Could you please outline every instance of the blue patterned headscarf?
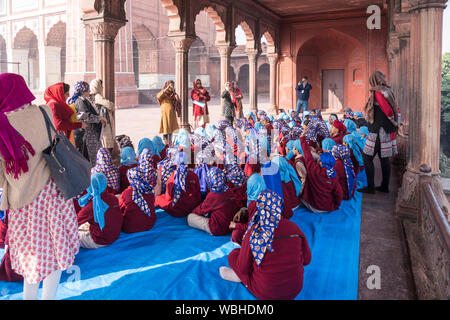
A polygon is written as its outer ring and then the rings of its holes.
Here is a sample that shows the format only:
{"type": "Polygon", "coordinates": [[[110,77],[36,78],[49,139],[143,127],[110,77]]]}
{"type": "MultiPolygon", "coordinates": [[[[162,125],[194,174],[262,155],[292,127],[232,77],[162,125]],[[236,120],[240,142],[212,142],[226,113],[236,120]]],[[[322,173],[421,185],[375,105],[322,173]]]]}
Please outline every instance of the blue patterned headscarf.
{"type": "Polygon", "coordinates": [[[359,111],[357,112],[354,113],[354,114],[357,118],[358,119],[363,119],[365,118],[363,113],[359,111]]]}
{"type": "Polygon", "coordinates": [[[123,148],[121,152],[121,164],[128,167],[138,163],[136,160],[137,156],[133,148],[126,146],[128,147],[123,148]]]}
{"type": "Polygon", "coordinates": [[[207,163],[209,159],[208,160],[208,155],[204,152],[199,152],[196,157],[196,162],[197,164],[195,170],[194,168],[194,173],[196,173],[199,179],[200,189],[201,193],[205,193],[208,191],[207,184],[207,179],[208,167],[207,163]]]}
{"type": "Polygon", "coordinates": [[[190,141],[189,132],[185,129],[180,129],[176,138],[174,145],[177,146],[181,146],[184,148],[185,148],[186,153],[190,148],[190,141]]]}
{"type": "Polygon", "coordinates": [[[350,119],[345,119],[344,122],[345,127],[346,125],[347,131],[347,132],[352,133],[357,131],[357,127],[355,123],[355,122],[350,119]]]}
{"type": "Polygon", "coordinates": [[[357,144],[362,149],[360,150],[364,150],[366,142],[367,139],[370,133],[367,126],[363,126],[359,128],[359,132],[354,132],[353,135],[355,136],[357,144]],[[362,135],[363,134],[367,137],[363,137],[362,135]]]}
{"type": "Polygon", "coordinates": [[[174,182],[174,195],[173,204],[174,206],[181,197],[182,191],[186,191],[186,180],[188,172],[188,169],[186,164],[185,163],[185,155],[183,152],[179,152],[175,160],[175,163],[177,167],[175,171],[174,182]]]}
{"type": "Polygon", "coordinates": [[[286,145],[286,146],[289,150],[289,152],[286,156],[285,158],[288,160],[291,160],[294,156],[293,148],[294,146],[294,140],[290,140],[286,145]]]}
{"type": "Polygon", "coordinates": [[[215,125],[209,124],[206,127],[206,132],[209,138],[209,139],[213,139],[214,137],[215,132],[217,129],[215,125]]]}
{"type": "Polygon", "coordinates": [[[347,143],[353,152],[353,154],[358,162],[358,165],[362,167],[364,164],[363,157],[357,143],[357,139],[355,135],[351,134],[349,135],[344,136],[343,141],[343,142],[347,143]]]}
{"type": "Polygon", "coordinates": [[[156,155],[160,156],[161,151],[164,150],[165,146],[161,137],[157,136],[155,136],[152,140],[152,141],[154,148],[154,154],[158,154],[156,155]]]}
{"type": "Polygon", "coordinates": [[[272,160],[278,163],[281,179],[283,182],[288,183],[292,181],[295,187],[297,197],[300,193],[302,188],[302,184],[298,177],[298,176],[294,168],[287,161],[284,157],[277,156],[272,160]]]}
{"type": "Polygon", "coordinates": [[[139,162],[139,166],[135,168],[128,170],[127,176],[133,191],[132,192],[132,199],[135,204],[140,208],[142,212],[149,216],[151,215],[151,211],[150,207],[146,201],[143,195],[154,193],[154,188],[157,182],[157,171],[153,168],[152,161],[152,155],[147,150],[140,155],[139,162]]]}
{"type": "Polygon", "coordinates": [[[322,145],[322,149],[327,152],[331,152],[332,148],[336,145],[336,142],[333,140],[329,138],[325,138],[321,143],[322,145]]]}
{"type": "Polygon", "coordinates": [[[261,167],[261,172],[263,176],[265,182],[268,189],[272,190],[278,194],[282,196],[283,196],[283,193],[281,176],[278,163],[274,161],[268,161],[264,163],[263,163],[261,167]]]}
{"type": "Polygon", "coordinates": [[[336,175],[336,173],[334,169],[335,163],[336,161],[331,153],[327,152],[325,152],[320,155],[321,166],[326,169],[327,172],[326,173],[328,178],[334,178],[336,175]]]}
{"type": "Polygon", "coordinates": [[[330,135],[328,128],[326,124],[322,119],[317,116],[313,116],[315,117],[312,117],[309,125],[308,126],[308,131],[306,135],[308,141],[318,142],[318,137],[321,136],[324,138],[328,138],[330,135]]]}
{"type": "Polygon", "coordinates": [[[256,122],[254,126],[254,127],[256,131],[261,131],[259,130],[264,129],[264,125],[262,123],[258,122],[256,122]]]}
{"type": "Polygon", "coordinates": [[[256,201],[258,196],[260,192],[266,189],[267,189],[267,187],[263,178],[260,174],[256,173],[255,173],[250,176],[250,177],[247,182],[247,206],[249,205],[251,201],[256,201]]]}
{"type": "Polygon", "coordinates": [[[85,93],[88,92],[90,88],[88,83],[83,81],[78,81],[74,86],[74,93],[72,97],[68,100],[68,104],[72,104],[76,102],[77,99],[85,93]]]}
{"type": "Polygon", "coordinates": [[[87,191],[87,194],[80,198],[78,202],[81,207],[85,207],[92,198],[93,200],[93,208],[94,218],[95,222],[99,224],[101,230],[103,230],[105,223],[105,213],[109,207],[107,203],[102,200],[101,195],[107,188],[107,180],[106,176],[102,173],[96,173],[91,176],[91,184],[86,191],[87,191]]]}
{"type": "Polygon", "coordinates": [[[232,164],[228,170],[227,175],[227,180],[233,183],[234,186],[238,188],[245,184],[247,178],[243,170],[236,164],[232,164]]]}
{"type": "Polygon", "coordinates": [[[152,141],[151,140],[147,138],[144,138],[140,140],[138,146],[138,155],[140,156],[145,149],[149,150],[153,156],[156,152],[155,153],[155,148],[152,141]]]}
{"type": "Polygon", "coordinates": [[[218,193],[222,193],[227,192],[228,188],[226,184],[226,177],[223,171],[216,167],[212,167],[208,169],[207,178],[207,182],[208,188],[211,192],[218,193]]]}
{"type": "Polygon", "coordinates": [[[264,190],[259,195],[257,199],[257,209],[250,222],[245,235],[252,229],[249,241],[252,254],[258,267],[259,267],[264,258],[265,254],[273,251],[272,247],[275,231],[281,219],[282,212],[284,205],[282,198],[277,194],[270,190],[264,190]]]}
{"type": "Polygon", "coordinates": [[[120,189],[120,173],[118,169],[113,165],[110,153],[108,149],[104,148],[100,148],[97,154],[96,166],[91,169],[91,174],[102,173],[106,176],[107,180],[107,186],[117,191],[120,189]]]}
{"type": "MultiPolygon", "coordinates": [[[[0,220],[4,223],[5,221],[6,213],[5,211],[1,211],[0,209],[0,220]]],[[[3,189],[0,189],[0,205],[2,201],[2,199],[3,189]]]]}
{"type": "Polygon", "coordinates": [[[355,174],[353,164],[351,160],[351,156],[350,149],[347,147],[343,145],[335,145],[332,150],[332,154],[336,159],[340,159],[343,161],[345,169],[347,180],[347,181],[348,192],[350,196],[351,194],[355,184],[355,174]]]}
{"type": "Polygon", "coordinates": [[[197,128],[194,132],[196,134],[204,138],[208,137],[207,136],[206,130],[202,127],[197,128]]]}

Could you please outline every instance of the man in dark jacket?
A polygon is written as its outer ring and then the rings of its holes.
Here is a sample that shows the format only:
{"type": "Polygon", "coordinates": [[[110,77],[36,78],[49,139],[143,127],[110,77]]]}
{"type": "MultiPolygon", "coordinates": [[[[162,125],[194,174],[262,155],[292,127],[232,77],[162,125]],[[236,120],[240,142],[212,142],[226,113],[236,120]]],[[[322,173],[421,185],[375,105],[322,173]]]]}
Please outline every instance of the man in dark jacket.
{"type": "Polygon", "coordinates": [[[312,90],[312,86],[308,83],[308,79],[305,75],[300,82],[298,84],[296,88],[298,98],[296,111],[297,109],[297,114],[300,114],[301,109],[303,112],[308,110],[308,103],[310,96],[310,91],[312,90]]]}

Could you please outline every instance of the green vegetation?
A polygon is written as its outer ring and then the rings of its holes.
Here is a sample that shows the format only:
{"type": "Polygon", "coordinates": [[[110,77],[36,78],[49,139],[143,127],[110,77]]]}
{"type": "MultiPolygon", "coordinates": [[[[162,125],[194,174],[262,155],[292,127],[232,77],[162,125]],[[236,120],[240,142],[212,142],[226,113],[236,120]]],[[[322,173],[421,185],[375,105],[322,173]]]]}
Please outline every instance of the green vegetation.
{"type": "Polygon", "coordinates": [[[450,178],[450,52],[443,54],[442,65],[442,80],[441,103],[441,144],[440,165],[440,169],[443,177],[450,178]]]}

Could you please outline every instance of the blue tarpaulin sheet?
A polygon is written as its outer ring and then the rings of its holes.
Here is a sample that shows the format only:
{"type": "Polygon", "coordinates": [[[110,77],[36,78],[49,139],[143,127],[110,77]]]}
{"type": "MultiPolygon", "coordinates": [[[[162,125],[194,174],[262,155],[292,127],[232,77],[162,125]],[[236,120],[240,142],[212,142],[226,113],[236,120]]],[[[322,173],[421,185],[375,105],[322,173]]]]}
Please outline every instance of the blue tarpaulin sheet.
{"type": "MultiPolygon", "coordinates": [[[[109,246],[94,250],[81,249],[72,268],[63,272],[56,299],[89,300],[129,299],[133,300],[150,299],[184,300],[213,299],[233,300],[256,299],[242,284],[225,281],[219,276],[219,267],[228,265],[227,255],[238,246],[230,242],[230,236],[216,237],[189,227],[185,218],[174,218],[158,209],[156,224],[150,231],[136,234],[122,234],[116,242],[109,246]]],[[[312,253],[312,263],[305,267],[303,291],[295,298],[301,300],[310,299],[319,300],[340,299],[350,300],[357,298],[359,259],[359,249],[362,195],[357,192],[351,201],[343,201],[340,210],[327,214],[314,214],[303,208],[296,209],[291,220],[297,224],[307,237],[312,253]]],[[[0,282],[0,299],[22,299],[23,283],[0,282]]],[[[364,184],[364,177],[360,173],[359,187],[364,184]]]]}

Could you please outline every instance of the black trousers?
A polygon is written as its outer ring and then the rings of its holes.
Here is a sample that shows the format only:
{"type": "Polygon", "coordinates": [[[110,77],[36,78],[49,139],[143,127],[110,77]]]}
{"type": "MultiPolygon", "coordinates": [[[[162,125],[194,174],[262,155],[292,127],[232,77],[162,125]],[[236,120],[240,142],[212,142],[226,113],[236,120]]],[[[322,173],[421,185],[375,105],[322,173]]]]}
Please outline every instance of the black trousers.
{"type": "Polygon", "coordinates": [[[391,165],[390,158],[381,158],[381,148],[380,137],[378,136],[375,146],[375,151],[373,156],[370,156],[363,153],[363,158],[367,179],[369,189],[374,189],[375,187],[374,178],[375,174],[375,170],[373,161],[376,155],[378,154],[381,163],[382,175],[382,180],[381,187],[388,190],[390,181],[391,165]]]}

